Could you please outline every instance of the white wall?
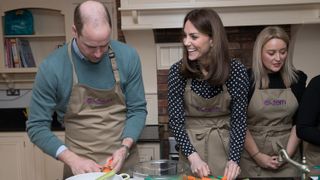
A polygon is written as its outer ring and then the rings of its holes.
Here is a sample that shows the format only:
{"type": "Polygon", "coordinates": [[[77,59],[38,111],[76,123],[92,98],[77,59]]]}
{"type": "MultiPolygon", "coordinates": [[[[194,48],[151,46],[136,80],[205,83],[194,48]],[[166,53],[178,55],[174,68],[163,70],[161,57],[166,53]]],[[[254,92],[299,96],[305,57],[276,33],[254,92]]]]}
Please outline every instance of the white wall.
{"type": "Polygon", "coordinates": [[[305,72],[308,76],[308,82],[309,82],[311,78],[319,74],[320,74],[320,24],[305,24],[303,25],[297,25],[293,26],[292,30],[293,40],[295,41],[293,57],[293,62],[296,68],[305,72]]]}

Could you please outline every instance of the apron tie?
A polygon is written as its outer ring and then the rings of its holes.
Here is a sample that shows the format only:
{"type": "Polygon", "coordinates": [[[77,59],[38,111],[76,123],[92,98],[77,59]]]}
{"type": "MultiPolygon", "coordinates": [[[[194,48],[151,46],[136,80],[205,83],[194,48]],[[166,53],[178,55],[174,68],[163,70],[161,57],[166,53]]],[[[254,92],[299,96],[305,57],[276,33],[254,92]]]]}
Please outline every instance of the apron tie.
{"type": "Polygon", "coordinates": [[[222,143],[226,154],[227,154],[224,144],[222,136],[222,129],[226,129],[227,127],[227,125],[225,124],[220,124],[222,125],[217,125],[209,127],[210,128],[202,129],[204,130],[195,134],[196,140],[201,141],[205,140],[204,141],[205,145],[206,146],[204,150],[204,158],[207,162],[208,160],[208,155],[209,143],[208,141],[209,137],[213,131],[217,131],[216,132],[219,136],[219,138],[221,142],[221,145],[222,143]]]}

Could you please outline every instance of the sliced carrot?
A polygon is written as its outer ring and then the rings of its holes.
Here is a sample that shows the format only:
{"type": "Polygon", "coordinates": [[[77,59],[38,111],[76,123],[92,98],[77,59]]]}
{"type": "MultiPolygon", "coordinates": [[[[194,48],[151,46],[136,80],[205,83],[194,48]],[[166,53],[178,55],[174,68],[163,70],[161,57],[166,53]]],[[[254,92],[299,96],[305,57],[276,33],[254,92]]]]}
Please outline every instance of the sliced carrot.
{"type": "Polygon", "coordinates": [[[111,164],[113,161],[113,159],[110,159],[104,166],[102,172],[106,172],[106,173],[111,171],[112,170],[111,165],[111,164]]]}
{"type": "Polygon", "coordinates": [[[103,172],[107,173],[108,172],[109,172],[113,169],[105,167],[104,167],[102,171],[103,172]]]}
{"type": "Polygon", "coordinates": [[[183,180],[198,180],[193,176],[185,176],[184,175],[183,180]]]}
{"type": "Polygon", "coordinates": [[[228,177],[224,176],[220,179],[223,180],[227,180],[227,178],[228,177]]]}

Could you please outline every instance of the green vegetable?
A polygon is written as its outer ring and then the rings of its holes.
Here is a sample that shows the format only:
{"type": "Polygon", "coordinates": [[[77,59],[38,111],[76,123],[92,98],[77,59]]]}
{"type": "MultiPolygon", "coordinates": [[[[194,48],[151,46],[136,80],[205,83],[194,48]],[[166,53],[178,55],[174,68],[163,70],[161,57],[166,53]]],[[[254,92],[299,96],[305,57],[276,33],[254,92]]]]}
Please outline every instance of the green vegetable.
{"type": "Polygon", "coordinates": [[[97,180],[106,180],[106,179],[115,175],[115,170],[114,172],[113,170],[109,172],[104,174],[96,179],[97,180]]]}

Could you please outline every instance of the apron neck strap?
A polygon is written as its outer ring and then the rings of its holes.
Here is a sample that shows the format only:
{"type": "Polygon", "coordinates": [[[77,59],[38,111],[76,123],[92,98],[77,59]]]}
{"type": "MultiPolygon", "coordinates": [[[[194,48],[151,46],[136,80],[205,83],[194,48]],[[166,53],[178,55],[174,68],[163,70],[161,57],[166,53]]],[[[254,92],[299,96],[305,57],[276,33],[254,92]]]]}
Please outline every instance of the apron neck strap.
{"type": "Polygon", "coordinates": [[[115,54],[113,50],[112,49],[111,45],[109,45],[108,50],[108,55],[111,62],[112,66],[113,73],[116,81],[116,83],[119,83],[120,82],[120,78],[119,71],[117,66],[115,54]]]}
{"type": "MultiPolygon", "coordinates": [[[[108,48],[108,55],[111,62],[113,73],[117,84],[118,83],[120,82],[120,77],[117,65],[116,60],[115,54],[111,47],[111,45],[109,45],[108,48]]],[[[76,74],[75,68],[73,60],[73,55],[72,57],[71,49],[72,43],[69,43],[68,46],[68,52],[69,58],[71,62],[73,71],[73,84],[77,84],[78,82],[78,78],[76,74]]]]}

